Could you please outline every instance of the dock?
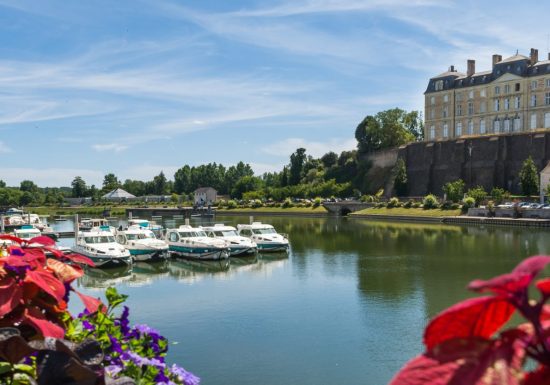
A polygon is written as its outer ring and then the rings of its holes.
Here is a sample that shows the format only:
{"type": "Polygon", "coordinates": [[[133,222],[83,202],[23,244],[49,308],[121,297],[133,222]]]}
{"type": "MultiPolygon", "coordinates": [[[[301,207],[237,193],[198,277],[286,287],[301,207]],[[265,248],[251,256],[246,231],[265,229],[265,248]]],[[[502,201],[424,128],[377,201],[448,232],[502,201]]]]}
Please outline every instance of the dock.
{"type": "Polygon", "coordinates": [[[207,217],[215,216],[215,209],[206,207],[191,207],[147,207],[125,208],[126,218],[140,217],[138,218],[156,217],[154,216],[163,217],[190,218],[194,216],[196,217],[200,216],[207,217]]]}

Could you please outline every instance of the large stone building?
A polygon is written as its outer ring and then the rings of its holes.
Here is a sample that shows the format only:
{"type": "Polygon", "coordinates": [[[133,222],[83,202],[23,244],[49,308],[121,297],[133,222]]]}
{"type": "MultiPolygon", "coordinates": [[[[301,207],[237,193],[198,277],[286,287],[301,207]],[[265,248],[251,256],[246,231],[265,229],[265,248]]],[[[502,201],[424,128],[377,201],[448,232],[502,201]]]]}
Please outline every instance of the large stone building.
{"type": "Polygon", "coordinates": [[[458,72],[452,65],[448,71],[430,79],[425,95],[425,137],[427,141],[452,139],[467,136],[523,132],[531,132],[538,129],[550,129],[550,53],[547,60],[538,61],[538,50],[531,49],[529,57],[517,54],[503,60],[501,55],[492,55],[492,70],[475,73],[475,60],[467,60],[467,74],[458,72]]]}

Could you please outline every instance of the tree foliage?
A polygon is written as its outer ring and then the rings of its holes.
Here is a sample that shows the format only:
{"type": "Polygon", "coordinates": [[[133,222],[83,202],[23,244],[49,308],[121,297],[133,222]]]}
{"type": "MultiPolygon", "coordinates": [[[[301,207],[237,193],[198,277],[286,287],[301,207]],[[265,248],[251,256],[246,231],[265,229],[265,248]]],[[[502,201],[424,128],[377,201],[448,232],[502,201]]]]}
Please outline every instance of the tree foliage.
{"type": "Polygon", "coordinates": [[[408,189],[408,184],[406,167],[405,162],[402,157],[398,159],[394,168],[395,179],[394,180],[394,186],[397,196],[406,196],[408,189]]]}
{"type": "Polygon", "coordinates": [[[529,196],[537,194],[539,189],[539,181],[537,169],[533,160],[530,155],[523,163],[522,167],[519,174],[520,182],[521,187],[524,195],[529,196]]]}
{"type": "Polygon", "coordinates": [[[81,197],[85,197],[87,192],[87,187],[85,182],[82,177],[78,176],[76,176],[73,180],[71,184],[72,190],[72,196],[76,198],[81,197]]]}
{"type": "Polygon", "coordinates": [[[407,112],[399,108],[395,108],[379,112],[374,116],[370,115],[365,117],[361,123],[357,126],[355,133],[355,137],[358,143],[358,151],[361,153],[367,153],[397,146],[417,140],[423,139],[423,129],[421,116],[417,111],[407,112]]]}
{"type": "Polygon", "coordinates": [[[461,178],[457,180],[452,182],[447,182],[442,188],[444,193],[446,194],[447,200],[449,200],[456,203],[463,199],[464,195],[464,191],[465,183],[461,178]]]}

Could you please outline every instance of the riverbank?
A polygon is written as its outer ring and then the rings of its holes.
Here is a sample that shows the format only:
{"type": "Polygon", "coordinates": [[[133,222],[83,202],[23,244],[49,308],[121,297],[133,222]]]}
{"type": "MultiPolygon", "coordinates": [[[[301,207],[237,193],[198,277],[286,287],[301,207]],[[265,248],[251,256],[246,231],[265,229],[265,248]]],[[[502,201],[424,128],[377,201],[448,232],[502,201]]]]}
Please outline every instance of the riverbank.
{"type": "Polygon", "coordinates": [[[217,209],[215,214],[232,216],[249,215],[275,216],[314,217],[325,217],[329,215],[329,213],[324,207],[321,206],[317,207],[291,207],[287,208],[275,207],[246,208],[226,209],[217,209]]]}

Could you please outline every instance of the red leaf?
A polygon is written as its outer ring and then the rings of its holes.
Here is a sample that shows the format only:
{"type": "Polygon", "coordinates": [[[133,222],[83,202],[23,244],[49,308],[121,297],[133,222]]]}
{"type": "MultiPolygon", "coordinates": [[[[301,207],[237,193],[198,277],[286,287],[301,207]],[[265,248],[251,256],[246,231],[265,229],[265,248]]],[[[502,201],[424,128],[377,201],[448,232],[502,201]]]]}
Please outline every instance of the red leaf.
{"type": "Polygon", "coordinates": [[[29,265],[35,268],[40,268],[44,266],[46,262],[46,257],[42,249],[36,248],[25,248],[25,254],[22,258],[29,263],[29,265]]]}
{"type": "Polygon", "coordinates": [[[56,275],[58,277],[65,283],[69,283],[73,281],[78,278],[82,277],[85,274],[80,266],[71,266],[65,263],[58,260],[52,259],[47,259],[47,265],[56,275]]]}
{"type": "Polygon", "coordinates": [[[471,339],[456,339],[447,341],[439,345],[434,349],[410,361],[391,381],[389,385],[446,385],[450,384],[457,385],[519,385],[521,377],[517,375],[524,359],[524,351],[512,341],[503,340],[490,341],[473,338],[471,339]]]}
{"type": "Polygon", "coordinates": [[[543,295],[548,296],[550,295],[550,278],[547,278],[539,280],[535,283],[536,286],[543,295]]]}
{"type": "Polygon", "coordinates": [[[550,367],[541,365],[535,371],[527,373],[525,378],[524,385],[550,385],[550,367]]]}
{"type": "Polygon", "coordinates": [[[22,258],[24,257],[10,255],[10,256],[1,259],[7,265],[15,267],[22,267],[27,266],[29,265],[27,261],[22,258]]]}
{"type": "Polygon", "coordinates": [[[14,278],[6,276],[0,280],[0,317],[4,316],[10,312],[20,303],[23,293],[22,287],[18,285],[14,278]]]}
{"type": "Polygon", "coordinates": [[[489,280],[473,280],[468,286],[469,289],[480,292],[490,291],[502,295],[514,294],[520,291],[527,290],[527,288],[534,278],[550,261],[550,256],[534,256],[524,260],[510,273],[495,277],[489,280]]]}
{"type": "Polygon", "coordinates": [[[27,244],[31,244],[36,243],[40,244],[44,246],[55,246],[55,241],[51,238],[47,236],[39,236],[31,239],[27,242],[27,244]]]}
{"type": "Polygon", "coordinates": [[[546,265],[550,263],[550,256],[534,256],[526,259],[519,264],[511,273],[518,273],[531,275],[533,277],[535,276],[546,267],[546,265]]]}
{"type": "Polygon", "coordinates": [[[23,243],[25,241],[22,239],[11,235],[5,234],[0,234],[0,240],[9,240],[19,244],[23,243]]]}
{"type": "Polygon", "coordinates": [[[43,249],[47,251],[48,251],[55,256],[55,257],[60,258],[64,256],[63,252],[58,249],[52,247],[44,246],[43,249]]]}
{"type": "Polygon", "coordinates": [[[41,289],[50,295],[58,301],[62,301],[66,293],[65,288],[62,282],[54,276],[51,272],[44,270],[37,270],[33,271],[27,271],[27,274],[25,278],[25,282],[33,283],[41,289]]]}
{"type": "Polygon", "coordinates": [[[46,319],[44,315],[38,308],[34,307],[29,307],[26,312],[26,319],[23,323],[29,323],[36,329],[45,337],[62,338],[64,337],[64,329],[58,325],[46,319]]]}
{"type": "Polygon", "coordinates": [[[506,323],[514,312],[515,308],[504,299],[497,297],[487,296],[469,299],[454,305],[442,312],[432,319],[426,328],[424,335],[424,342],[427,348],[430,349],[443,342],[449,339],[474,337],[489,338],[502,326],[506,323]]]}
{"type": "Polygon", "coordinates": [[[95,265],[93,261],[87,257],[79,254],[73,254],[66,254],[62,256],[74,262],[87,265],[91,267],[95,267],[95,265]]]}
{"type": "Polygon", "coordinates": [[[94,313],[98,311],[100,305],[103,305],[102,307],[102,311],[106,313],[106,309],[103,304],[99,298],[95,298],[84,294],[77,291],[73,289],[73,290],[80,298],[85,306],[85,307],[90,313],[94,313]]]}

